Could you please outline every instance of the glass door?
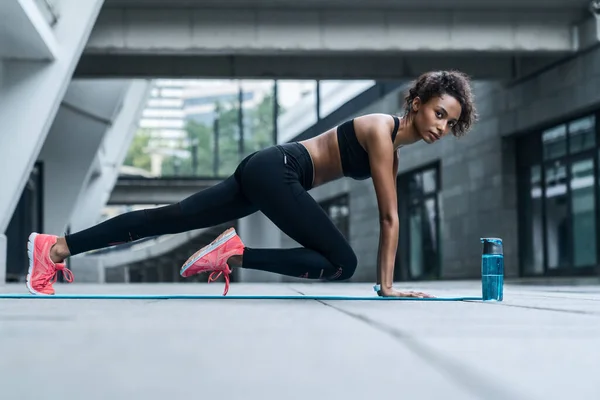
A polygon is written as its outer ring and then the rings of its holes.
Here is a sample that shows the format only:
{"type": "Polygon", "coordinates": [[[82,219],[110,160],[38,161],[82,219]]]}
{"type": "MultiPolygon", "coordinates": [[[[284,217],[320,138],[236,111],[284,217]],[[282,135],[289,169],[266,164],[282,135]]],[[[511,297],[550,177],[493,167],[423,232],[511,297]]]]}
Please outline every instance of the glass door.
{"type": "Polygon", "coordinates": [[[440,274],[439,216],[439,206],[438,202],[439,188],[439,182],[437,166],[433,166],[400,176],[398,186],[399,210],[401,226],[399,235],[398,262],[395,279],[410,280],[416,280],[437,279],[440,274]]]}
{"type": "Polygon", "coordinates": [[[413,280],[438,278],[439,272],[439,255],[437,214],[438,206],[436,197],[428,197],[410,207],[409,218],[408,240],[409,242],[409,277],[413,280]]]}

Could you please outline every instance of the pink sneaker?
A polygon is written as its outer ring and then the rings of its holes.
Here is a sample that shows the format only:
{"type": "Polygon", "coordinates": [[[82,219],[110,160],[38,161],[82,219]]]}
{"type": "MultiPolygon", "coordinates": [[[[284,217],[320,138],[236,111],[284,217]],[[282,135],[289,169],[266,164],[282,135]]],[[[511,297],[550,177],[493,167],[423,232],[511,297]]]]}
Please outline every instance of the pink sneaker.
{"type": "Polygon", "coordinates": [[[58,271],[62,271],[67,281],[72,283],[73,279],[73,275],[71,271],[67,269],[64,263],[53,263],[50,258],[50,249],[56,242],[58,236],[33,233],[29,236],[28,245],[27,243],[29,262],[29,268],[27,278],[27,286],[30,293],[38,295],[51,295],[55,294],[53,284],[57,281],[58,271]]]}
{"type": "Polygon", "coordinates": [[[227,294],[229,287],[229,275],[231,271],[226,261],[233,255],[242,255],[244,250],[244,245],[236,232],[234,228],[229,228],[212,242],[195,253],[190,257],[182,267],[180,273],[181,277],[188,277],[199,273],[208,272],[212,272],[209,277],[209,282],[215,281],[223,273],[225,280],[225,289],[223,295],[227,294]]]}

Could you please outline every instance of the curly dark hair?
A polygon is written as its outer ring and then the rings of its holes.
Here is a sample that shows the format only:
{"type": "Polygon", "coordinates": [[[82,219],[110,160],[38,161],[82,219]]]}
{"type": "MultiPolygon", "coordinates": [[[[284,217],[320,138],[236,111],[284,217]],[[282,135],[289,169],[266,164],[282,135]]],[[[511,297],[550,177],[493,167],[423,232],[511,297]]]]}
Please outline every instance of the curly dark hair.
{"type": "Polygon", "coordinates": [[[461,106],[462,111],[458,121],[452,128],[453,135],[458,137],[466,134],[477,120],[478,116],[474,103],[474,96],[471,89],[470,78],[464,73],[457,71],[435,71],[422,74],[413,84],[409,90],[405,98],[405,117],[410,114],[413,100],[418,96],[424,104],[433,97],[447,94],[457,99],[461,106]]]}

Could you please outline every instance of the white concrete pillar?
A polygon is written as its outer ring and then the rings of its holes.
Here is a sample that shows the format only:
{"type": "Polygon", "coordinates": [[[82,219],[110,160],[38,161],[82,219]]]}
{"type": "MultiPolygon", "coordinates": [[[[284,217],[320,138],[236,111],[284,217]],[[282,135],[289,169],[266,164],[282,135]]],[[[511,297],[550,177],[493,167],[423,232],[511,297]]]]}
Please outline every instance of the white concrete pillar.
{"type": "MultiPolygon", "coordinates": [[[[0,196],[0,232],[5,233],[27,180],[44,142],[66,91],[72,76],[104,0],[61,0],[60,19],[51,32],[48,27],[43,30],[51,52],[54,56],[52,61],[17,59],[4,60],[2,68],[2,86],[0,86],[0,120],[3,124],[0,128],[0,171],[11,171],[3,175],[0,196]]],[[[6,271],[6,250],[0,246],[0,271],[6,271]]],[[[41,25],[36,21],[37,26],[41,25]]]]}
{"type": "MultiPolygon", "coordinates": [[[[281,248],[281,232],[262,212],[258,212],[239,220],[238,227],[238,233],[246,246],[258,248],[281,248]]],[[[282,282],[282,275],[255,270],[243,269],[237,269],[235,272],[240,282],[282,282]]]]}

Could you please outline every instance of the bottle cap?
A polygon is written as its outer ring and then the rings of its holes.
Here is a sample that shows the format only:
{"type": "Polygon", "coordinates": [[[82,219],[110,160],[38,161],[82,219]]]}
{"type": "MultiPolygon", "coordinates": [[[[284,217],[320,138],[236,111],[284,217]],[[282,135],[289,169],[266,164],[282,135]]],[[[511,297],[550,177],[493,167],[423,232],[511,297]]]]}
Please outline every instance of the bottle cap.
{"type": "Polygon", "coordinates": [[[502,255],[503,253],[503,244],[502,239],[498,238],[482,238],[480,239],[483,244],[483,253],[481,254],[498,254],[502,255]]]}

